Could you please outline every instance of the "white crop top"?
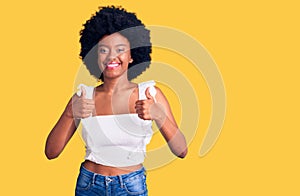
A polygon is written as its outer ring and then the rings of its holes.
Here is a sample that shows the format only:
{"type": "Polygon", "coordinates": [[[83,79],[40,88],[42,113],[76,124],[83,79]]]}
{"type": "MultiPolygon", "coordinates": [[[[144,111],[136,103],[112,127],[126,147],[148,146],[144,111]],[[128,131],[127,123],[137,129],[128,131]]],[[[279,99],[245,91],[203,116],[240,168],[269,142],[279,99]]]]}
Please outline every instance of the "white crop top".
{"type": "MultiPolygon", "coordinates": [[[[146,145],[150,142],[153,133],[152,128],[152,121],[140,119],[137,114],[133,113],[128,114],[118,114],[94,116],[87,117],[81,120],[82,126],[82,137],[86,146],[86,152],[85,159],[99,164],[116,167],[125,167],[139,164],[144,162],[146,151],[146,145]]],[[[149,86],[152,91],[151,96],[155,95],[154,81],[149,81],[138,84],[139,92],[139,100],[146,99],[145,91],[149,86]]],[[[85,89],[87,98],[92,99],[93,95],[94,87],[88,86],[81,84],[85,89]]],[[[77,94],[80,95],[82,91],[78,91],[77,94]]]]}

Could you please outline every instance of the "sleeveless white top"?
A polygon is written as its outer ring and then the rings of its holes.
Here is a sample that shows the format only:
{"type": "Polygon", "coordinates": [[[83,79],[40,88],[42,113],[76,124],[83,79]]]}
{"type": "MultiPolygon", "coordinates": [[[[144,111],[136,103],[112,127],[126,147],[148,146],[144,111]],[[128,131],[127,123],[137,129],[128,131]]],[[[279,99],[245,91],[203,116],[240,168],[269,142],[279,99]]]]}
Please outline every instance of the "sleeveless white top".
{"type": "MultiPolygon", "coordinates": [[[[116,167],[123,167],[135,165],[143,163],[146,153],[146,145],[150,142],[153,133],[152,128],[152,121],[140,119],[137,114],[133,113],[128,114],[119,114],[92,116],[81,120],[82,126],[82,137],[86,146],[86,152],[85,159],[99,164],[116,167]]],[[[139,100],[142,100],[146,99],[145,91],[149,86],[153,92],[155,81],[149,81],[138,84],[139,92],[139,100]]],[[[88,86],[81,84],[85,89],[86,91],[86,96],[89,100],[93,98],[94,87],[88,86]]],[[[80,95],[82,91],[78,91],[77,94],[80,95]]]]}

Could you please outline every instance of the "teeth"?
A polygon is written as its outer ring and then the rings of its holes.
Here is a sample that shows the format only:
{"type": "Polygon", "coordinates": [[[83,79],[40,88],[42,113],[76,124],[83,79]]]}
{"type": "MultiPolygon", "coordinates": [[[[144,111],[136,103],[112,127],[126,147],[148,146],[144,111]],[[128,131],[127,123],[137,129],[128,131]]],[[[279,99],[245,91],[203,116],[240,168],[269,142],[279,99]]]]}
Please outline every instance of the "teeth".
{"type": "Polygon", "coordinates": [[[116,63],[113,63],[109,64],[106,66],[112,68],[112,67],[116,67],[120,64],[116,63]]]}

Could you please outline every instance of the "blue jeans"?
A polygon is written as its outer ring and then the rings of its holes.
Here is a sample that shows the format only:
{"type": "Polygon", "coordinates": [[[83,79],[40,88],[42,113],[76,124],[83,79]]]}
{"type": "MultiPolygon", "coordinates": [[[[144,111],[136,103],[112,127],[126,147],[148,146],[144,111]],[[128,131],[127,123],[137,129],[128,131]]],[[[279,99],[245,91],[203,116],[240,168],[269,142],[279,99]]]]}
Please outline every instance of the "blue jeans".
{"type": "Polygon", "coordinates": [[[94,173],[88,170],[81,165],[80,170],[79,177],[78,175],[75,193],[76,196],[132,196],[130,195],[139,196],[147,196],[148,192],[146,182],[146,171],[144,167],[136,171],[127,174],[115,176],[104,176],[100,174],[94,173]]]}

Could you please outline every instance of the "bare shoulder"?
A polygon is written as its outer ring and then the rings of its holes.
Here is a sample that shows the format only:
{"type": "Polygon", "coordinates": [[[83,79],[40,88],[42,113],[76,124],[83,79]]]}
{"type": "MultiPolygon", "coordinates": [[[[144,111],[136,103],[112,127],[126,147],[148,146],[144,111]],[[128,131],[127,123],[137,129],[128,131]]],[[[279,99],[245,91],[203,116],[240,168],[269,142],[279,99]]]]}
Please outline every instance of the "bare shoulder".
{"type": "Polygon", "coordinates": [[[130,82],[129,86],[128,87],[129,90],[132,90],[137,91],[138,89],[138,84],[133,82],[130,82]]]}
{"type": "Polygon", "coordinates": [[[134,83],[131,83],[129,87],[128,88],[129,91],[131,95],[131,97],[133,100],[137,100],[138,99],[139,93],[138,84],[134,83]]]}
{"type": "Polygon", "coordinates": [[[97,86],[93,89],[97,92],[99,92],[104,91],[103,86],[103,84],[101,84],[97,86]]]}
{"type": "Polygon", "coordinates": [[[155,86],[154,86],[156,90],[157,94],[155,95],[158,97],[165,98],[166,100],[166,98],[163,92],[159,87],[155,86]]]}

